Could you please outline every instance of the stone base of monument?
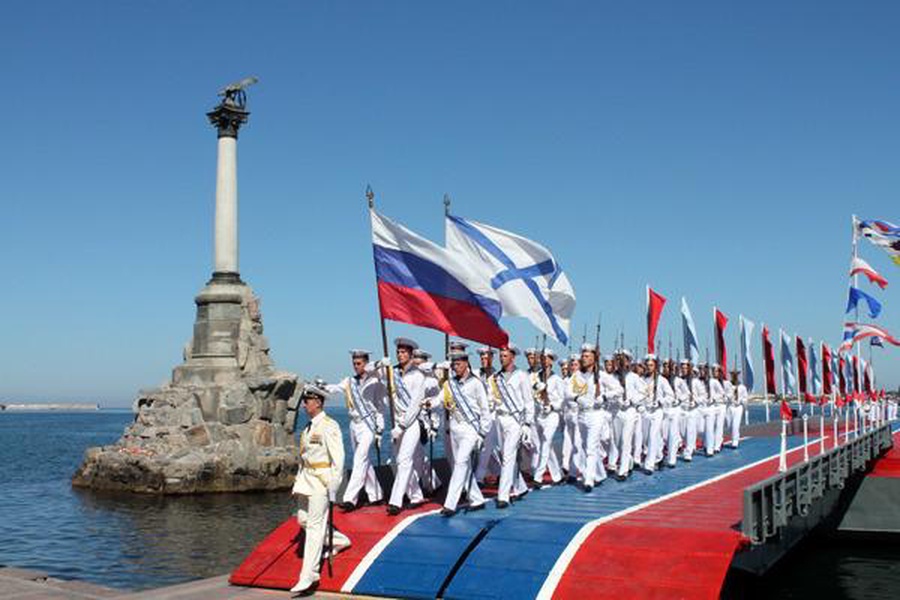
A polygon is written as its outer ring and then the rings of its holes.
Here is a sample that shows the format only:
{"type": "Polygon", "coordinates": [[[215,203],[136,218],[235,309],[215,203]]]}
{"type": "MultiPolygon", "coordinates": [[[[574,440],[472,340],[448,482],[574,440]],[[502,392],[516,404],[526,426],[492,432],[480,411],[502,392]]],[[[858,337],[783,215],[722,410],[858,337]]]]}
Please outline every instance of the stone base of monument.
{"type": "Polygon", "coordinates": [[[172,381],[162,388],[141,392],[134,403],[135,420],[114,445],[88,449],[72,481],[75,487],[160,494],[278,490],[290,488],[299,464],[294,432],[302,385],[295,374],[276,371],[269,356],[269,345],[263,334],[259,301],[245,284],[211,282],[196,298],[197,312],[193,338],[185,350],[185,362],[174,369],[172,381]]]}

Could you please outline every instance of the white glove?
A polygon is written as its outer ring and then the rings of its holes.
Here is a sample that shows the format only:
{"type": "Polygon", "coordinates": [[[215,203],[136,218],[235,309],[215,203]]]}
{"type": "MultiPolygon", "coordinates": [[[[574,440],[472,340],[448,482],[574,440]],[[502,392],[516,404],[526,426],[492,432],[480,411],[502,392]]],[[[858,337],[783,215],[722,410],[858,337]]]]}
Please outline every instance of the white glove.
{"type": "Polygon", "coordinates": [[[391,437],[394,442],[396,442],[403,434],[403,429],[399,426],[395,426],[391,431],[391,437]]]}
{"type": "Polygon", "coordinates": [[[384,417],[380,412],[377,412],[375,416],[375,432],[378,437],[380,437],[384,431],[385,424],[384,417]]]}
{"type": "Polygon", "coordinates": [[[429,440],[435,440],[437,436],[437,430],[433,428],[428,428],[428,432],[427,433],[429,440]]]}
{"type": "Polygon", "coordinates": [[[385,357],[375,363],[375,366],[378,368],[383,369],[391,366],[391,362],[389,357],[385,357]]]}
{"type": "Polygon", "coordinates": [[[534,384],[534,390],[537,392],[542,392],[546,390],[547,388],[546,383],[539,381],[534,384]]]}
{"type": "Polygon", "coordinates": [[[522,444],[527,448],[533,448],[532,439],[532,433],[530,425],[523,425],[521,435],[522,444]]]}
{"type": "Polygon", "coordinates": [[[450,367],[450,362],[448,361],[443,361],[435,365],[435,368],[444,370],[445,371],[449,371],[450,367]]]}

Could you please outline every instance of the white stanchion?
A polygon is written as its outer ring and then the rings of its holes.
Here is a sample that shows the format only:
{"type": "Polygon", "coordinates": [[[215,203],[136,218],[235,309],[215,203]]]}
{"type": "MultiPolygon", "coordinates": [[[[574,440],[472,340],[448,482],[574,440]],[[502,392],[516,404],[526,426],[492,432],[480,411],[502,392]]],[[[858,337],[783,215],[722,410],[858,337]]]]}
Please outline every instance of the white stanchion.
{"type": "Polygon", "coordinates": [[[838,425],[839,416],[833,412],[832,414],[833,418],[833,448],[837,448],[840,442],[839,435],[839,423],[838,425]]]}
{"type": "Polygon", "coordinates": [[[820,455],[825,454],[825,439],[824,426],[825,420],[824,415],[824,411],[821,411],[820,414],[820,455]]]}
{"type": "Polygon", "coordinates": [[[766,423],[770,422],[770,403],[768,399],[767,399],[765,403],[766,415],[766,423]]]}
{"type": "Polygon", "coordinates": [[[786,434],[787,426],[787,421],[782,419],[781,438],[780,451],[779,466],[778,468],[779,472],[785,472],[787,469],[787,462],[786,458],[787,452],[786,434]]]}
{"type": "Polygon", "coordinates": [[[844,411],[844,417],[845,429],[844,442],[846,445],[849,441],[850,430],[849,425],[850,425],[849,420],[849,416],[850,408],[845,406],[844,411]]]}
{"type": "Polygon", "coordinates": [[[809,462],[808,439],[808,415],[803,415],[803,426],[804,448],[804,462],[809,462]]]}

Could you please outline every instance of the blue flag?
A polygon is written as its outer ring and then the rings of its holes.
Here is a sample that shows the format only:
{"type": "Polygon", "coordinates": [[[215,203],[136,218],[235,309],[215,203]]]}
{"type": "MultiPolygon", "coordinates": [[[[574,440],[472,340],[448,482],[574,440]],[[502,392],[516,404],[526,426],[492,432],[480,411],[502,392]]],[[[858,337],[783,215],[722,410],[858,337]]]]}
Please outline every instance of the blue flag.
{"type": "Polygon", "coordinates": [[[743,382],[749,393],[752,392],[754,384],[754,375],[751,354],[751,346],[752,334],[755,324],[741,315],[739,316],[740,332],[743,382]]]}
{"type": "Polygon", "coordinates": [[[781,361],[783,392],[784,395],[792,395],[796,394],[796,379],[794,373],[793,360],[793,356],[791,348],[791,338],[781,330],[780,335],[781,361]]]}
{"type": "Polygon", "coordinates": [[[870,318],[877,318],[882,309],[882,305],[876,299],[857,288],[851,286],[849,289],[849,295],[847,308],[845,312],[848,313],[857,308],[857,306],[860,300],[865,300],[868,306],[870,318]]]}

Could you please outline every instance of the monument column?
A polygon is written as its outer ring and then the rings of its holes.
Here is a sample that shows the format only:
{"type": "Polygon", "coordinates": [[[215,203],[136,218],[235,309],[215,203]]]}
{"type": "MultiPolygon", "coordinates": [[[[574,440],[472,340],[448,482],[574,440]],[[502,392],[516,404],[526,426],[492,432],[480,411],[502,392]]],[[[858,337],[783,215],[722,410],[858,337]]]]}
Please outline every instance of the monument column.
{"type": "Polygon", "coordinates": [[[226,89],[224,93],[225,97],[219,105],[207,114],[210,122],[218,131],[218,146],[214,240],[214,268],[212,281],[217,282],[240,283],[238,260],[238,236],[237,155],[237,138],[240,127],[247,122],[249,113],[246,109],[246,97],[243,89],[231,90],[226,89]]]}

